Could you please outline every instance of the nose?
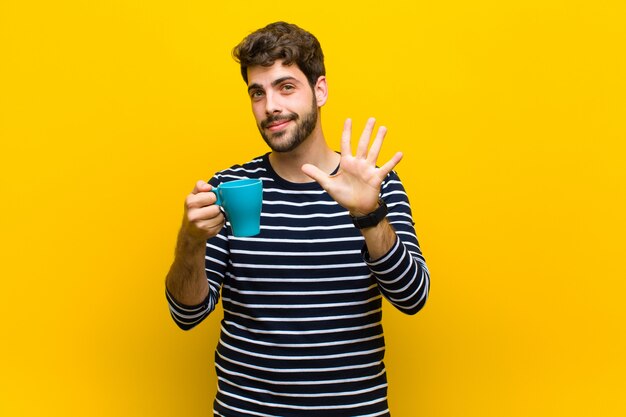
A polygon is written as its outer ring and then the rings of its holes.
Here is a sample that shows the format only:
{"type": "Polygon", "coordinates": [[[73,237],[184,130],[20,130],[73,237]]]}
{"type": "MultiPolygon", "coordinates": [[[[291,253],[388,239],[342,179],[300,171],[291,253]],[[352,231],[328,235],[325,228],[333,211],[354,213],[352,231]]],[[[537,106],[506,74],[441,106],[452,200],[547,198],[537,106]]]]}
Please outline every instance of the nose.
{"type": "Polygon", "coordinates": [[[265,99],[265,112],[267,116],[281,113],[282,107],[280,104],[280,99],[271,92],[267,92],[265,99]]]}

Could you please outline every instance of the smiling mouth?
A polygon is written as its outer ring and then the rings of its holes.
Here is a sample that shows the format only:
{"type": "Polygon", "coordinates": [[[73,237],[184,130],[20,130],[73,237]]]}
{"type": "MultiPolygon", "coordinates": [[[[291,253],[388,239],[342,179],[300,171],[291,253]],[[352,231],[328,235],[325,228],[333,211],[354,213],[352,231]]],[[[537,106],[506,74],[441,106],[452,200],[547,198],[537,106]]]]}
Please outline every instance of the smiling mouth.
{"type": "Polygon", "coordinates": [[[277,131],[282,129],[287,126],[287,124],[292,120],[280,120],[282,121],[277,121],[269,124],[267,125],[267,129],[271,131],[277,131]]]}
{"type": "Polygon", "coordinates": [[[289,122],[296,120],[297,116],[295,115],[288,115],[284,116],[277,116],[271,117],[265,120],[261,123],[261,127],[270,131],[277,131],[281,130],[286,127],[289,122]]]}

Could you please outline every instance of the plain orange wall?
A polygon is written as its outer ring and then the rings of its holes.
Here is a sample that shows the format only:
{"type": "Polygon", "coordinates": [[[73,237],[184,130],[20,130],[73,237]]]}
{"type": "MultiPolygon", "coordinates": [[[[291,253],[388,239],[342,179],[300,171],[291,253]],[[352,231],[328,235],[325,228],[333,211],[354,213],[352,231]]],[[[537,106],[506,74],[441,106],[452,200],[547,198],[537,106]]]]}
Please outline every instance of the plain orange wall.
{"type": "Polygon", "coordinates": [[[192,332],[183,333],[171,322],[164,297],[164,276],[171,262],[184,199],[197,179],[207,179],[214,171],[266,152],[255,128],[237,65],[230,58],[231,48],[249,32],[274,20],[290,20],[317,34],[325,50],[330,93],[323,117],[327,138],[338,147],[343,120],[349,116],[360,126],[372,115],[389,128],[384,158],[401,149],[406,156],[397,169],[412,199],[418,233],[432,273],[432,293],[426,309],[413,318],[386,308],[385,319],[391,407],[394,417],[626,416],[624,283],[626,92],[626,15],[623,1],[494,0],[313,2],[108,1],[96,2],[69,0],[52,2],[8,0],[0,4],[0,159],[2,263],[0,416],[209,416],[216,382],[212,364],[220,311],[192,332]]]}

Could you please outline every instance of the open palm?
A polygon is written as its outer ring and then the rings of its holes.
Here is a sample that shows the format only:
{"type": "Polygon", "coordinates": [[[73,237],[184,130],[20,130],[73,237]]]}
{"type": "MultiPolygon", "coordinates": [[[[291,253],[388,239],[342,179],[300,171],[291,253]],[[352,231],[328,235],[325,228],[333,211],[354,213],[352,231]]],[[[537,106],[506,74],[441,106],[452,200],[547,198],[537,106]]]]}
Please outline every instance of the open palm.
{"type": "Polygon", "coordinates": [[[370,140],[375,124],[375,118],[369,118],[359,140],[355,155],[352,155],[351,146],[351,135],[352,123],[350,119],[345,121],[341,142],[341,154],[340,167],[338,173],[334,175],[328,175],[312,164],[305,164],[302,168],[303,172],[320,184],[329,194],[338,203],[356,216],[366,214],[376,209],[381,183],[388,174],[402,159],[402,153],[398,152],[387,162],[380,167],[375,166],[387,131],[385,127],[380,126],[370,148],[370,140]]]}

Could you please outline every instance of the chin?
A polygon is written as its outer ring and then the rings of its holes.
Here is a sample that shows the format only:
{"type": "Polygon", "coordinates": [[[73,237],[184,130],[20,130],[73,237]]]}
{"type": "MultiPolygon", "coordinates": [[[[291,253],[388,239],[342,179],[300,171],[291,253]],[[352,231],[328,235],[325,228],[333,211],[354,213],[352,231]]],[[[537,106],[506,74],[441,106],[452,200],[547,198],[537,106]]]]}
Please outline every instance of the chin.
{"type": "Polygon", "coordinates": [[[282,131],[274,134],[268,137],[264,136],[265,141],[270,148],[273,152],[282,153],[286,153],[291,151],[299,146],[299,143],[294,143],[293,138],[289,138],[286,131],[282,131]]]}

